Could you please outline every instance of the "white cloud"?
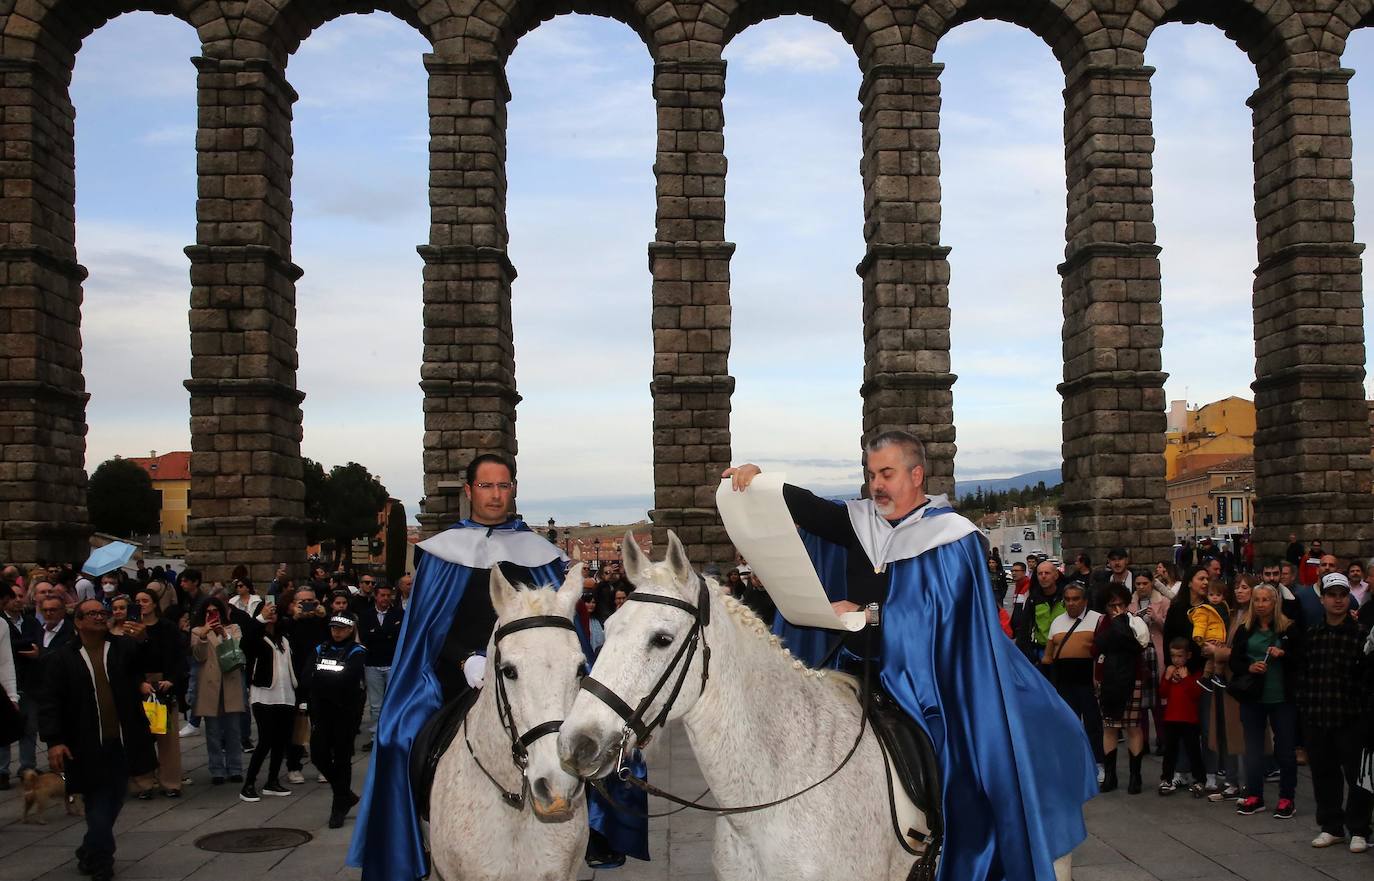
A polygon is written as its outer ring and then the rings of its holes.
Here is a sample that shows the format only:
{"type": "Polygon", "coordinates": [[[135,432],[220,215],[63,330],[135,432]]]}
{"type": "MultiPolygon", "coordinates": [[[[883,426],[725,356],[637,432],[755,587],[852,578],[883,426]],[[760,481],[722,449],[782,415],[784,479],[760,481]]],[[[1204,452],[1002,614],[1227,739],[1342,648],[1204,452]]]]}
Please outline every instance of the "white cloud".
{"type": "Polygon", "coordinates": [[[725,55],[728,60],[737,62],[745,67],[762,70],[829,71],[845,65],[852,67],[856,65],[854,52],[845,42],[842,37],[827,26],[796,16],[790,16],[752,27],[737,36],[727,48],[725,55]]]}

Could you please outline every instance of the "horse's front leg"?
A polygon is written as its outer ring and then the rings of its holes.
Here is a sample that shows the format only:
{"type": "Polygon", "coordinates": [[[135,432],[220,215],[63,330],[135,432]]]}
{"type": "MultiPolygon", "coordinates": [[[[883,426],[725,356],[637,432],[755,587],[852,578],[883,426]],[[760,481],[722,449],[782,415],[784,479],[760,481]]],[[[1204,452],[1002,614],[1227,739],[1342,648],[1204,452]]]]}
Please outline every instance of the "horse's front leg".
{"type": "Polygon", "coordinates": [[[713,867],[716,881],[768,881],[768,876],[762,862],[761,854],[738,832],[727,818],[723,817],[717,821],[713,838],[713,867]]]}

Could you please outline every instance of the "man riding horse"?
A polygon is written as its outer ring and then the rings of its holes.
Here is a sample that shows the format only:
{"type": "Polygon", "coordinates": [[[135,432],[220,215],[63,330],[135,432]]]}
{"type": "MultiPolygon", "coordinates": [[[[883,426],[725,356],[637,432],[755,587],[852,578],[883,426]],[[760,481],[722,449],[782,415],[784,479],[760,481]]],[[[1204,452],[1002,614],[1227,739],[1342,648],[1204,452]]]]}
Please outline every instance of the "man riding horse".
{"type": "MultiPolygon", "coordinates": [[[[1069,853],[1087,836],[1081,806],[1098,791],[1094,761],[1083,731],[1050,686],[1001,631],[977,528],[953,510],[946,497],[925,495],[925,451],[919,438],[892,430],[875,437],[866,447],[866,475],[870,498],[839,504],[784,483],[783,496],[794,522],[808,533],[847,549],[847,598],[832,603],[838,613],[855,611],[873,602],[882,605],[878,658],[881,685],[929,735],[942,764],[945,841],[938,878],[963,881],[1054,880],[1055,860],[1069,853]]],[[[725,470],[736,491],[744,490],[762,469],[749,463],[725,470]]],[[[863,666],[863,638],[850,637],[845,646],[846,667],[863,666]]]]}

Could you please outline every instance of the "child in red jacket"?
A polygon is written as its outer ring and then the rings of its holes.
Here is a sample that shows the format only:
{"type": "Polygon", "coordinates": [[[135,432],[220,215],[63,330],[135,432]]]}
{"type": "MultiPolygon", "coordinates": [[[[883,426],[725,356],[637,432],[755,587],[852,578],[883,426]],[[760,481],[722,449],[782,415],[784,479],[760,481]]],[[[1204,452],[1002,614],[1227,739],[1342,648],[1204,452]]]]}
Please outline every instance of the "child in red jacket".
{"type": "Polygon", "coordinates": [[[1175,791],[1174,776],[1180,745],[1187,749],[1190,767],[1195,781],[1189,790],[1195,798],[1201,798],[1205,793],[1204,766],[1202,757],[1199,709],[1202,691],[1199,672],[1189,672],[1188,663],[1191,646],[1188,638],[1178,637],[1169,643],[1170,663],[1163,675],[1159,688],[1159,697],[1164,706],[1164,733],[1165,749],[1161,779],[1158,789],[1160,796],[1170,795],[1175,791]]]}

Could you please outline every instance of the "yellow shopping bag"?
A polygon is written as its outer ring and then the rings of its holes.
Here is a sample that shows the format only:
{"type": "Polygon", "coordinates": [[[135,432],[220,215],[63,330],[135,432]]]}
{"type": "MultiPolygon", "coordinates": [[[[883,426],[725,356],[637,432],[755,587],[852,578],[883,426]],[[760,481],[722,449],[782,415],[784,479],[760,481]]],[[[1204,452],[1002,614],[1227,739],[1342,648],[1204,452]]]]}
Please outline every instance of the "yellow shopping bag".
{"type": "Polygon", "coordinates": [[[153,735],[163,735],[167,733],[167,706],[154,698],[150,697],[143,702],[143,707],[148,720],[150,730],[153,735]]]}

